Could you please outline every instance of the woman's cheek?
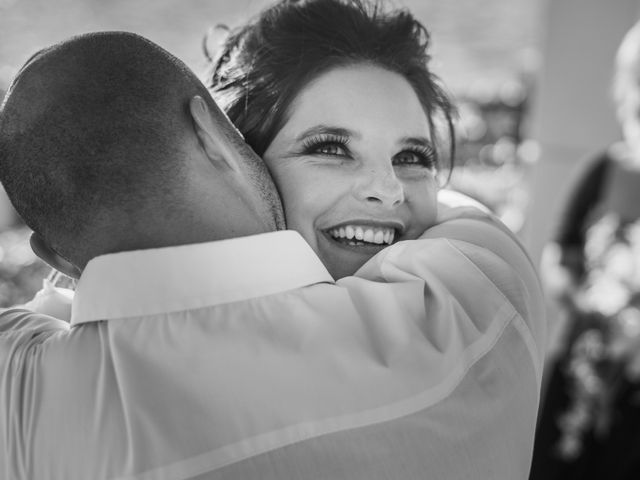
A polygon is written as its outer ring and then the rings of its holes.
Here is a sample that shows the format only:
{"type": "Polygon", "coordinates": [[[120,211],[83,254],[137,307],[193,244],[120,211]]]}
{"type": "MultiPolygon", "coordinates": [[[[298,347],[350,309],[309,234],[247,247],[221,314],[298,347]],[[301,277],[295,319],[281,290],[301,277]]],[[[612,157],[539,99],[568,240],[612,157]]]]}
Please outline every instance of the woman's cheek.
{"type": "Polygon", "coordinates": [[[304,188],[304,182],[294,182],[287,188],[283,190],[282,197],[287,225],[287,229],[298,231],[315,251],[317,242],[313,226],[317,214],[314,210],[314,203],[309,196],[309,190],[304,188]]]}

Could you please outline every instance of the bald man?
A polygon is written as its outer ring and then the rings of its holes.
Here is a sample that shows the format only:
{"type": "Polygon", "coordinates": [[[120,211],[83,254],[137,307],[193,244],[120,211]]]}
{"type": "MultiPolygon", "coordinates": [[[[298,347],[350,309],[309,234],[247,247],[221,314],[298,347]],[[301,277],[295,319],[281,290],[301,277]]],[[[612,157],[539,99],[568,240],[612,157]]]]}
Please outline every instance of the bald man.
{"type": "Polygon", "coordinates": [[[3,157],[0,167],[3,183],[18,212],[39,237],[47,240],[51,251],[82,270],[89,260],[99,254],[222,239],[275,230],[284,226],[279,198],[262,162],[244,143],[213,102],[204,86],[186,66],[149,42],[134,43],[129,35],[96,34],[40,51],[21,70],[10,88],[4,105],[0,129],[3,157]],[[203,113],[195,131],[185,98],[195,97],[203,113]],[[226,214],[214,216],[209,214],[212,204],[226,214]],[[212,169],[212,162],[223,163],[220,168],[212,169]],[[121,59],[115,54],[122,48],[121,59]]]}
{"type": "Polygon", "coordinates": [[[34,245],[39,254],[71,275],[79,275],[70,324],[23,308],[0,313],[0,475],[8,479],[318,479],[527,478],[540,384],[544,326],[539,285],[529,259],[512,236],[488,216],[467,210],[446,212],[420,240],[399,243],[384,250],[354,276],[335,282],[299,234],[282,229],[282,210],[272,182],[260,160],[248,149],[190,70],[158,46],[134,34],[112,32],[80,36],[38,53],[24,66],[10,88],[0,115],[0,178],[19,213],[36,234],[34,245]]]}

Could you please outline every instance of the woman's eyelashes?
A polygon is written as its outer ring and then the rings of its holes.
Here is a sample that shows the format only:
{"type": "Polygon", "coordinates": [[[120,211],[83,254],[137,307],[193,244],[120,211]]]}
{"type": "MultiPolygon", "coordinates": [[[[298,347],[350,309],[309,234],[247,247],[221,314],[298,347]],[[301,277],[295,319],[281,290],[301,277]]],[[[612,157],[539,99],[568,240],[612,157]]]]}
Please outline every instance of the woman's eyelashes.
{"type": "Polygon", "coordinates": [[[348,148],[349,137],[329,134],[321,134],[321,135],[310,137],[304,140],[302,153],[305,155],[318,155],[342,157],[347,157],[351,154],[348,148]]]}
{"type": "Polygon", "coordinates": [[[437,157],[434,148],[427,146],[417,145],[404,149],[393,157],[393,166],[414,166],[423,167],[434,170],[437,169],[437,157]]]}
{"type": "MultiPolygon", "coordinates": [[[[349,147],[350,137],[346,136],[329,134],[322,134],[304,139],[301,154],[307,156],[319,155],[328,157],[351,158],[355,155],[357,155],[357,151],[352,153],[349,147]]],[[[432,170],[437,170],[437,156],[435,150],[431,145],[411,145],[404,148],[399,152],[391,157],[392,165],[399,167],[407,166],[412,167],[423,167],[432,170]]]]}

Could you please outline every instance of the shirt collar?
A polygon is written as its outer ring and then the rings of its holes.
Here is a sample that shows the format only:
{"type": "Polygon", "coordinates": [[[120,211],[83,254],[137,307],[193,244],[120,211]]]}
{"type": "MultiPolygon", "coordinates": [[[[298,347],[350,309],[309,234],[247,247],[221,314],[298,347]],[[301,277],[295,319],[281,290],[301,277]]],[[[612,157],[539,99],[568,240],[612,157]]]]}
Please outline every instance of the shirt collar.
{"type": "Polygon", "coordinates": [[[109,254],[94,258],[87,265],[77,285],[72,308],[71,325],[94,321],[174,312],[232,302],[279,293],[317,283],[334,281],[315,253],[297,232],[287,230],[213,242],[109,254]]]}

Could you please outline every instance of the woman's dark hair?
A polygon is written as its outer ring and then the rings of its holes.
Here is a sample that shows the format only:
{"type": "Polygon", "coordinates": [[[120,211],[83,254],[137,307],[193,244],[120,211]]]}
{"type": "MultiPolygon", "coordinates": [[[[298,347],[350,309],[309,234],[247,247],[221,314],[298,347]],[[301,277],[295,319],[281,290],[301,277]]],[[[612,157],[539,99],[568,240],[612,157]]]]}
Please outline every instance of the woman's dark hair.
{"type": "Polygon", "coordinates": [[[332,69],[361,63],[375,65],[401,75],[410,83],[427,115],[432,136],[437,147],[442,143],[437,126],[439,117],[444,120],[447,131],[451,164],[455,147],[453,121],[454,108],[435,75],[428,68],[430,57],[427,51],[430,39],[427,29],[406,10],[385,11],[379,3],[362,0],[282,0],[244,25],[230,32],[216,58],[208,55],[212,63],[208,86],[213,96],[258,155],[262,156],[287,119],[288,109],[294,99],[309,82],[332,69]]]}

